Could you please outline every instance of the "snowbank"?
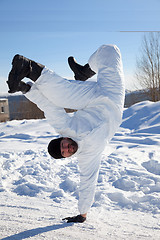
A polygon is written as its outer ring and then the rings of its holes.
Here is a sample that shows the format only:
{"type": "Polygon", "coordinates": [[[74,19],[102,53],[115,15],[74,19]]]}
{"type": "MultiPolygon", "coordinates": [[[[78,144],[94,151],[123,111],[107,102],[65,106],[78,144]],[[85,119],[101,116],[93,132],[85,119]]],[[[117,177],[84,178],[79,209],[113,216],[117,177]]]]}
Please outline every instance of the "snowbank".
{"type": "Polygon", "coordinates": [[[0,212],[0,235],[1,239],[34,239],[135,239],[158,239],[159,235],[160,225],[158,221],[160,214],[160,154],[159,150],[160,142],[160,102],[154,103],[146,101],[134,105],[124,111],[123,123],[113,139],[110,146],[112,153],[107,157],[109,151],[107,148],[103,153],[101,166],[94,203],[86,222],[83,224],[69,224],[63,223],[62,218],[67,216],[71,216],[78,213],[77,206],[79,179],[79,173],[77,159],[73,158],[71,159],[55,160],[51,159],[47,152],[47,144],[56,134],[52,128],[48,124],[45,119],[41,120],[34,120],[12,121],[0,124],[0,146],[1,150],[0,155],[0,193],[1,197],[0,212]]]}

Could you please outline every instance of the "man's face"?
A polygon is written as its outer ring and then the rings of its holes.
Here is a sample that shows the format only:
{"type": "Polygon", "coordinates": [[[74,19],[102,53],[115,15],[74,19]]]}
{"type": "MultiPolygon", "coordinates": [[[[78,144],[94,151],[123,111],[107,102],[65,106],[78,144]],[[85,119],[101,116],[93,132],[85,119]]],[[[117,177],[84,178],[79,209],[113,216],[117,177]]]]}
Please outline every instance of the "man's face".
{"type": "Polygon", "coordinates": [[[67,138],[63,138],[61,141],[60,145],[61,151],[61,155],[64,157],[69,157],[71,156],[77,151],[78,147],[77,143],[75,142],[71,139],[67,138]]]}

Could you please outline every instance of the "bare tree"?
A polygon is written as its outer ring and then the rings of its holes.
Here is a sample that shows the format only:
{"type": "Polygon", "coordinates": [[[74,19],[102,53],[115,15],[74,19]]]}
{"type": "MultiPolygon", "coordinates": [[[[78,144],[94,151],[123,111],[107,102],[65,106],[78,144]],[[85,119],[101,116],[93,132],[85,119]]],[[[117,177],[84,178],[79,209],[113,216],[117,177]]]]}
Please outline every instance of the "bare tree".
{"type": "Polygon", "coordinates": [[[156,101],[160,100],[160,33],[158,32],[152,32],[145,35],[144,35],[141,49],[140,56],[137,60],[136,76],[141,86],[147,90],[150,96],[152,101],[156,101]]]}

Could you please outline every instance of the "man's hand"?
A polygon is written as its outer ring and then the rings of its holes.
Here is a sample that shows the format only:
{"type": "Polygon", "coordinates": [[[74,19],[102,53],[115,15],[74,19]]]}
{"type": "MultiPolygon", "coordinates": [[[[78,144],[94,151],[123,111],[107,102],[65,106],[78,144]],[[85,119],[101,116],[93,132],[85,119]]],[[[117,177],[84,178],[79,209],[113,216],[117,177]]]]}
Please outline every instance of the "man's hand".
{"type": "Polygon", "coordinates": [[[72,222],[79,223],[77,222],[82,223],[86,220],[86,217],[84,217],[81,215],[76,215],[78,216],[68,217],[67,217],[61,220],[66,220],[68,224],[69,223],[72,222]]]}

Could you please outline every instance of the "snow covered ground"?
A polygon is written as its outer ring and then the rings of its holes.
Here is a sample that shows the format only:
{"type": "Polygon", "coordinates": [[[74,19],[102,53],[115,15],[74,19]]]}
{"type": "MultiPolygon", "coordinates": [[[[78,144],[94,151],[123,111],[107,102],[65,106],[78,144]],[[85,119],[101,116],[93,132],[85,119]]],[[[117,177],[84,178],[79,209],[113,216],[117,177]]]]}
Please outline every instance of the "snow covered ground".
{"type": "Polygon", "coordinates": [[[41,120],[32,120],[12,121],[0,124],[0,203],[0,240],[7,240],[33,239],[62,240],[79,240],[84,239],[103,240],[128,239],[132,240],[141,239],[160,239],[160,131],[160,102],[154,103],[146,101],[134,105],[124,111],[123,123],[113,139],[109,148],[108,146],[104,152],[101,165],[94,205],[88,214],[87,221],[82,224],[68,224],[62,221],[62,218],[78,214],[77,205],[79,178],[79,173],[76,159],[52,160],[48,154],[46,147],[48,143],[56,134],[52,128],[47,123],[45,119],[41,120]]]}

